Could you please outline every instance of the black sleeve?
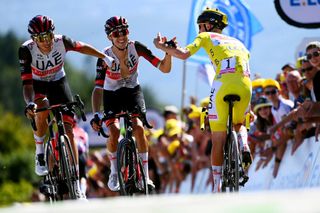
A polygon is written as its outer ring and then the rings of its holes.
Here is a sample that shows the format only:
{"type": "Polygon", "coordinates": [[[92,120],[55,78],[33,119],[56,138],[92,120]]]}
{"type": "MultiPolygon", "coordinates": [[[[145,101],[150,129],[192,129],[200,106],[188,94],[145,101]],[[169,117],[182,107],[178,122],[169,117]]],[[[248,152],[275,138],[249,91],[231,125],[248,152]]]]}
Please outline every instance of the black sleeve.
{"type": "Polygon", "coordinates": [[[146,47],[146,46],[141,43],[137,41],[134,42],[136,50],[138,54],[138,55],[143,57],[153,65],[156,67],[157,67],[160,61],[160,59],[158,57],[154,56],[151,50],[146,47]]]}
{"type": "Polygon", "coordinates": [[[99,87],[103,88],[104,81],[105,79],[106,71],[104,67],[104,64],[103,59],[99,58],[98,58],[96,66],[96,74],[95,85],[99,87]]]}
{"type": "Polygon", "coordinates": [[[31,54],[29,50],[26,46],[21,46],[18,51],[19,63],[20,69],[20,73],[23,85],[28,84],[32,84],[32,72],[31,68],[32,58],[31,54]]]}
{"type": "Polygon", "coordinates": [[[62,37],[64,45],[67,51],[71,50],[76,51],[78,50],[81,46],[80,42],[75,41],[68,37],[64,35],[62,37]]]}

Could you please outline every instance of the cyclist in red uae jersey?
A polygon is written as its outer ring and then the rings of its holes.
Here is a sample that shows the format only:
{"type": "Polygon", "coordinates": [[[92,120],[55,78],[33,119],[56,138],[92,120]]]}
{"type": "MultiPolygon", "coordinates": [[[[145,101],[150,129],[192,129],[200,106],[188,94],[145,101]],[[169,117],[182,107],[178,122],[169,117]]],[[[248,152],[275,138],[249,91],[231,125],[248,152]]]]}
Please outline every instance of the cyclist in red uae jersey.
{"type": "MultiPolygon", "coordinates": [[[[144,45],[137,41],[129,40],[128,35],[129,33],[127,20],[123,17],[115,16],[108,19],[105,24],[105,30],[107,37],[113,44],[105,48],[104,53],[114,59],[114,64],[111,66],[103,66],[103,61],[98,58],[97,65],[97,72],[95,86],[92,95],[92,108],[95,115],[91,122],[93,129],[99,131],[101,127],[101,120],[99,115],[102,97],[103,99],[104,112],[107,116],[106,126],[108,127],[110,136],[107,145],[107,149],[110,154],[109,156],[111,163],[111,173],[109,177],[108,186],[112,191],[118,191],[120,187],[117,174],[117,170],[116,153],[118,140],[120,133],[119,119],[114,118],[116,114],[122,111],[128,111],[134,114],[145,114],[146,110],[144,98],[138,79],[138,71],[139,59],[141,56],[164,73],[169,73],[171,69],[171,56],[166,54],[162,61],[157,57],[144,45]]],[[[136,140],[140,155],[142,159],[147,178],[148,184],[152,186],[153,184],[148,175],[148,145],[141,120],[136,117],[133,120],[133,133],[136,140]]],[[[165,37],[162,41],[166,41],[165,37]]]]}
{"type": "MultiPolygon", "coordinates": [[[[27,105],[25,109],[25,113],[28,118],[35,118],[37,131],[33,131],[36,145],[36,150],[35,171],[37,175],[42,176],[46,175],[48,171],[44,157],[44,139],[46,135],[47,125],[46,120],[48,113],[47,111],[35,114],[35,109],[38,107],[42,108],[50,105],[66,103],[72,101],[72,94],[67,81],[64,66],[65,54],[69,51],[74,51],[93,56],[103,59],[108,64],[112,65],[112,59],[88,44],[79,41],[75,41],[64,35],[58,35],[54,33],[55,26],[52,19],[46,16],[41,15],[37,15],[30,20],[28,27],[28,31],[31,35],[31,39],[24,42],[19,49],[19,59],[22,83],[23,83],[23,93],[24,99],[27,105]]],[[[72,128],[74,124],[74,114],[72,110],[66,110],[62,113],[65,124],[66,131],[72,145],[73,152],[76,159],[76,166],[78,169],[78,153],[76,144],[74,142],[72,128]]],[[[74,182],[77,189],[78,198],[84,198],[84,195],[80,192],[79,179],[74,182]]]]}

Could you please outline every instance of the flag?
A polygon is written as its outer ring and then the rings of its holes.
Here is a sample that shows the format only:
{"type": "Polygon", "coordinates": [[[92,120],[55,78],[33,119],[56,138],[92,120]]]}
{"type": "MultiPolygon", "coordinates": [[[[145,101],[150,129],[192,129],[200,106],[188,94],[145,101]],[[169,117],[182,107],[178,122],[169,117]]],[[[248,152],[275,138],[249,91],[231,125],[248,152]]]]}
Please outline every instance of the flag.
{"type": "Polygon", "coordinates": [[[208,63],[201,63],[203,64],[199,64],[198,68],[198,72],[197,73],[198,77],[204,81],[204,82],[208,83],[209,86],[211,86],[215,75],[215,72],[213,67],[212,64],[208,63]]]}
{"type": "MultiPolygon", "coordinates": [[[[241,0],[193,0],[191,8],[191,16],[189,22],[189,28],[187,40],[187,44],[191,43],[197,35],[198,33],[197,18],[202,11],[207,7],[213,8],[217,8],[226,14],[228,18],[229,25],[224,29],[223,33],[236,38],[243,42],[246,47],[250,50],[251,46],[252,46],[251,41],[252,36],[259,32],[263,29],[259,22],[251,12],[248,6],[241,0]]],[[[210,63],[209,58],[204,50],[200,49],[197,53],[191,56],[188,60],[188,62],[201,63],[210,63]]]]}

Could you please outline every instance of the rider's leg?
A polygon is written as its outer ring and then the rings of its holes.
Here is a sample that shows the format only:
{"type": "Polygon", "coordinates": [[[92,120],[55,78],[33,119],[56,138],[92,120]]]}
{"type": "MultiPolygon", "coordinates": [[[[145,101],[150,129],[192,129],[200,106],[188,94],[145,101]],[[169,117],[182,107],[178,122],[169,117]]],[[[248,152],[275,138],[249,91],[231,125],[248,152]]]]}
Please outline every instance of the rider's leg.
{"type": "MultiPolygon", "coordinates": [[[[46,136],[46,132],[48,127],[47,122],[48,113],[49,112],[45,111],[44,112],[40,112],[36,114],[35,119],[37,130],[38,131],[34,131],[34,136],[36,148],[36,154],[35,152],[36,158],[36,163],[35,170],[36,174],[42,176],[47,174],[48,172],[45,161],[44,156],[44,140],[46,136]]],[[[42,98],[35,101],[39,109],[43,107],[48,106],[48,101],[46,98],[42,98]]]]}
{"type": "Polygon", "coordinates": [[[234,124],[235,131],[237,132],[238,143],[240,148],[240,150],[242,157],[242,162],[244,166],[244,169],[248,168],[248,167],[252,162],[252,158],[250,150],[248,143],[248,136],[246,127],[240,123],[238,124],[234,124]]]}
{"type": "Polygon", "coordinates": [[[111,166],[110,168],[111,170],[111,174],[116,174],[117,172],[117,165],[116,156],[118,141],[120,134],[120,126],[119,122],[114,122],[108,126],[109,130],[109,136],[107,145],[107,149],[110,154],[109,153],[109,158],[111,166]]]}
{"type": "MultiPolygon", "coordinates": [[[[37,130],[38,131],[34,131],[34,135],[36,146],[36,154],[43,154],[44,152],[44,141],[46,134],[47,129],[48,127],[47,123],[48,111],[43,111],[45,112],[40,112],[36,114],[35,119],[37,130]]],[[[41,108],[49,105],[48,102],[49,101],[45,98],[41,99],[39,99],[34,102],[36,103],[38,108],[41,108]]]]}
{"type": "Polygon", "coordinates": [[[218,132],[212,132],[211,136],[212,138],[212,143],[211,158],[212,172],[214,184],[213,192],[219,192],[220,190],[220,185],[222,169],[223,159],[223,150],[224,144],[226,140],[226,131],[222,131],[218,132]]]}
{"type": "Polygon", "coordinates": [[[112,122],[111,124],[107,125],[109,129],[109,136],[107,146],[107,151],[109,152],[108,156],[110,161],[110,167],[111,171],[109,176],[108,185],[109,189],[112,191],[118,191],[120,188],[117,171],[117,149],[118,141],[120,134],[120,125],[117,119],[116,122],[112,122]]]}
{"type": "Polygon", "coordinates": [[[148,165],[148,142],[144,132],[144,128],[141,121],[138,119],[134,119],[133,126],[133,133],[135,137],[137,142],[137,146],[139,151],[139,156],[141,157],[147,180],[149,180],[148,165]]]}
{"type": "Polygon", "coordinates": [[[241,151],[246,151],[250,152],[250,149],[248,143],[248,135],[246,127],[241,124],[235,124],[234,127],[238,137],[238,141],[239,145],[241,151]]]}

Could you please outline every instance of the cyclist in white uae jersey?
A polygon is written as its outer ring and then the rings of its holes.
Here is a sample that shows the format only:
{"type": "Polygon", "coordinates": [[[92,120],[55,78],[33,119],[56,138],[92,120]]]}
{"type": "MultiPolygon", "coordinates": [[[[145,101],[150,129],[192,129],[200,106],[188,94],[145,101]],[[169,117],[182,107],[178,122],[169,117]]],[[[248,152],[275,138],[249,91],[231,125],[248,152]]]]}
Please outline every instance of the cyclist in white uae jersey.
{"type": "MultiPolygon", "coordinates": [[[[119,184],[117,175],[116,160],[116,155],[117,145],[120,131],[119,120],[114,118],[116,114],[122,111],[128,111],[134,114],[145,114],[146,110],[144,98],[138,80],[138,70],[139,58],[142,56],[154,66],[164,73],[170,72],[171,66],[171,56],[166,54],[163,60],[153,55],[149,49],[138,41],[130,41],[127,34],[129,34],[127,20],[123,17],[114,16],[107,20],[105,26],[105,31],[109,40],[112,42],[112,46],[105,48],[104,53],[114,59],[114,64],[110,67],[103,66],[102,60],[98,59],[97,64],[97,68],[96,85],[92,95],[92,105],[95,116],[91,123],[94,130],[98,131],[101,127],[101,121],[99,115],[102,95],[103,99],[104,112],[108,118],[106,124],[109,130],[110,134],[107,145],[107,149],[111,153],[109,157],[111,162],[111,173],[109,177],[108,186],[110,190],[115,191],[119,190],[119,184]]],[[[144,133],[144,128],[140,120],[136,116],[133,120],[133,133],[136,139],[139,151],[139,155],[141,156],[149,185],[153,185],[148,176],[148,145],[146,137],[144,133]]]]}
{"type": "MultiPolygon", "coordinates": [[[[27,104],[25,109],[25,113],[28,118],[35,118],[37,129],[34,134],[36,145],[36,165],[35,170],[36,174],[42,176],[48,173],[44,157],[44,148],[43,144],[47,128],[46,118],[49,112],[34,113],[37,106],[41,108],[49,105],[65,103],[72,101],[72,95],[65,76],[65,72],[63,67],[65,55],[67,51],[74,51],[104,59],[107,63],[111,64],[113,60],[86,43],[75,41],[65,36],[54,34],[54,25],[52,20],[46,16],[38,15],[31,19],[28,26],[28,31],[31,35],[31,39],[23,43],[19,50],[19,59],[22,83],[23,83],[23,93],[24,99],[27,104]]],[[[77,163],[76,167],[78,168],[78,161],[77,148],[73,138],[72,126],[74,125],[74,113],[70,110],[66,110],[62,113],[65,124],[67,134],[71,142],[73,150],[77,163]]],[[[79,180],[76,180],[74,184],[79,188],[79,180]]],[[[83,198],[79,190],[78,197],[83,198]]]]}

